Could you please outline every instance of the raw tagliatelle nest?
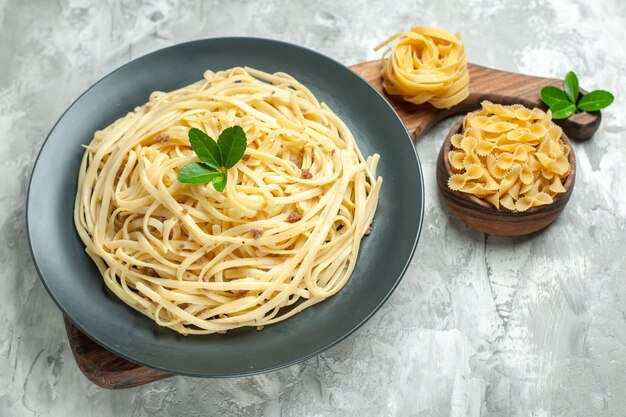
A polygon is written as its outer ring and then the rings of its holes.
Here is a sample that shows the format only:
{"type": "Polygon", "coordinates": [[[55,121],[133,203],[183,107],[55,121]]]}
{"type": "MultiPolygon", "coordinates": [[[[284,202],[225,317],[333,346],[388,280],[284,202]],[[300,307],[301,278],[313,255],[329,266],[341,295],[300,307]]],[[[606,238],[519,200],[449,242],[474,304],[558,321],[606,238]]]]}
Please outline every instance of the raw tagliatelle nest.
{"type": "Polygon", "coordinates": [[[453,34],[444,29],[420,26],[411,28],[409,32],[400,32],[390,37],[375,48],[376,51],[394,41],[391,48],[387,50],[383,56],[383,65],[382,72],[384,89],[387,94],[402,96],[404,100],[417,104],[428,103],[437,108],[449,108],[463,101],[469,94],[469,74],[464,46],[459,34],[453,34]]]}
{"type": "Polygon", "coordinates": [[[552,122],[551,111],[545,112],[537,108],[529,109],[521,105],[506,106],[484,101],[480,110],[470,113],[464,118],[462,132],[452,136],[448,159],[454,174],[450,176],[448,183],[450,189],[470,194],[488,202],[498,209],[503,208],[513,211],[522,212],[534,207],[551,204],[558,195],[566,191],[564,184],[570,171],[569,156],[569,149],[562,139],[562,129],[552,122]]]}

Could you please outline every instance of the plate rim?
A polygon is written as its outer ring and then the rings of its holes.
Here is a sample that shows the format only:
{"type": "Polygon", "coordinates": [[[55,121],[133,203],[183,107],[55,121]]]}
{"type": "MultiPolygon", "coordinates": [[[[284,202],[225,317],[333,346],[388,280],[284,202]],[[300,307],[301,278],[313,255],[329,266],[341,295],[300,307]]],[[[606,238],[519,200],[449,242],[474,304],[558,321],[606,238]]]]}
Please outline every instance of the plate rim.
{"type": "Polygon", "coordinates": [[[222,36],[197,39],[178,43],[162,48],[157,49],[128,61],[101,77],[75,98],[61,114],[51,128],[40,146],[29,176],[26,198],[25,220],[28,245],[32,261],[40,281],[53,301],[65,317],[84,334],[103,348],[116,355],[129,361],[145,367],[162,371],[175,375],[208,378],[230,378],[252,376],[271,372],[286,368],[301,363],[317,356],[343,341],[353,334],[375,315],[394,292],[404,277],[410,265],[415,253],[423,227],[425,204],[424,177],[421,163],[417,150],[403,121],[390,103],[381,93],[359,74],[354,71],[350,67],[331,57],[301,45],[275,39],[250,36],[222,36]],[[404,131],[406,138],[411,144],[412,154],[419,174],[420,192],[419,198],[420,202],[419,213],[417,228],[410,251],[406,261],[392,286],[374,308],[347,332],[316,350],[292,360],[267,367],[248,369],[230,374],[222,373],[209,375],[201,372],[192,372],[177,370],[151,363],[147,363],[140,358],[136,358],[119,351],[108,343],[93,335],[88,328],[70,316],[49,287],[40,268],[33,246],[33,232],[30,225],[30,203],[34,174],[51,136],[66,115],[77,103],[84,96],[109,77],[138,61],[163,52],[185,46],[190,46],[207,42],[226,42],[234,40],[239,41],[260,41],[285,47],[290,47],[299,49],[329,61],[343,68],[360,79],[362,83],[379,97],[392,112],[404,131]]]}

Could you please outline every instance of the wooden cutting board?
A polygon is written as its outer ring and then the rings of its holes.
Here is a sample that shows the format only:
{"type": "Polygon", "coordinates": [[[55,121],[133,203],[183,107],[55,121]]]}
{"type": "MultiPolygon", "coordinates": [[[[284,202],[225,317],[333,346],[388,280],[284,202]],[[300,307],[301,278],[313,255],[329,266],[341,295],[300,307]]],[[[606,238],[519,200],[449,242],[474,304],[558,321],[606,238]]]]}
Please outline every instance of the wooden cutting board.
{"type": "MultiPolygon", "coordinates": [[[[375,87],[390,103],[402,119],[415,142],[441,120],[452,115],[473,111],[478,108],[483,100],[504,104],[522,104],[528,107],[544,107],[540,99],[539,92],[543,86],[552,85],[562,87],[562,81],[554,79],[534,77],[492,69],[468,63],[470,78],[470,95],[466,100],[451,109],[436,109],[427,104],[415,105],[385,95],[382,89],[381,62],[378,60],[355,65],[350,68],[375,87]]],[[[142,366],[119,357],[95,343],[65,318],[65,323],[71,349],[78,366],[89,380],[104,388],[117,389],[134,387],[156,381],[172,375],[142,366]]],[[[572,140],[585,140],[592,136],[599,126],[601,119],[600,111],[595,113],[578,113],[565,120],[557,121],[572,140]]]]}

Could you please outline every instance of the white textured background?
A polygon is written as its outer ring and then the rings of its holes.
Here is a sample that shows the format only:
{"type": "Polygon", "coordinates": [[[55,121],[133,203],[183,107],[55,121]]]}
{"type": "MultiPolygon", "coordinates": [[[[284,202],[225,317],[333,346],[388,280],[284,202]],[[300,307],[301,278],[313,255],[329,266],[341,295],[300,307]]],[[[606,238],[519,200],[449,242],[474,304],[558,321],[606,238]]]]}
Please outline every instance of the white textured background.
{"type": "Polygon", "coordinates": [[[0,0],[0,387],[0,416],[305,416],[626,416],[626,100],[626,47],[626,2],[620,0],[436,1],[166,1],[0,0]],[[320,51],[348,65],[378,57],[370,48],[392,33],[415,24],[438,25],[463,34],[472,63],[541,76],[561,77],[570,69],[576,70],[585,89],[606,88],[616,93],[617,101],[605,114],[598,133],[589,141],[575,144],[578,167],[576,186],[571,202],[556,223],[540,235],[516,239],[491,237],[471,230],[452,218],[438,202],[434,175],[436,155],[451,121],[444,122],[417,143],[425,175],[427,204],[424,228],[412,265],[399,288],[378,314],[352,337],[326,353],[303,364],[262,376],[223,380],[206,380],[177,377],[135,389],[115,392],[99,389],[82,377],[69,352],[61,316],[36,275],[26,243],[24,212],[27,181],[40,145],[63,110],[92,83],[133,58],[182,41],[224,35],[246,35],[282,39],[320,51]]]}

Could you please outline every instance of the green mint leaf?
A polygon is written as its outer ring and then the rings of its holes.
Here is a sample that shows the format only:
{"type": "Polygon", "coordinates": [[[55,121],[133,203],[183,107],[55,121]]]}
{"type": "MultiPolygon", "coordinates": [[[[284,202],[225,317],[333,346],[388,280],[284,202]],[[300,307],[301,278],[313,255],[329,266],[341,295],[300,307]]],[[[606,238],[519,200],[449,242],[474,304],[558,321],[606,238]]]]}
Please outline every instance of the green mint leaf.
{"type": "Polygon", "coordinates": [[[233,126],[223,130],[218,139],[217,144],[221,153],[222,164],[226,169],[231,168],[240,160],[244,153],[246,148],[247,142],[246,136],[243,128],[237,125],[233,126]]]}
{"type": "Polygon", "coordinates": [[[610,105],[614,100],[614,96],[610,92],[603,90],[595,90],[581,97],[581,98],[578,104],[578,108],[583,111],[597,111],[606,107],[610,105]]]}
{"type": "Polygon", "coordinates": [[[227,175],[224,171],[219,171],[217,175],[212,178],[211,181],[215,190],[219,192],[223,192],[225,188],[227,181],[227,175]]]}
{"type": "Polygon", "coordinates": [[[207,183],[220,174],[221,172],[213,169],[207,165],[203,163],[190,163],[185,166],[180,170],[178,174],[178,178],[179,182],[183,183],[194,184],[200,184],[207,183]]]}
{"type": "Polygon", "coordinates": [[[576,106],[568,101],[559,101],[550,106],[550,111],[551,109],[553,119],[564,119],[569,117],[576,112],[576,106]]]}
{"type": "Polygon", "coordinates": [[[547,86],[542,88],[540,92],[540,96],[543,102],[549,107],[559,101],[569,101],[564,91],[557,87],[551,86],[547,86]]]}
{"type": "Polygon", "coordinates": [[[217,144],[213,139],[204,132],[196,128],[189,129],[188,135],[190,143],[194,151],[200,159],[202,161],[212,168],[217,169],[222,166],[221,154],[217,144]]]}
{"type": "Polygon", "coordinates": [[[195,128],[190,129],[188,134],[190,143],[196,155],[203,161],[199,163],[191,163],[183,167],[179,173],[178,178],[181,183],[200,184],[211,182],[216,191],[221,192],[225,189],[227,182],[227,176],[226,169],[233,167],[243,156],[247,145],[247,141],[244,129],[236,125],[226,129],[221,133],[217,142],[216,142],[204,132],[195,128]]]}
{"type": "Polygon", "coordinates": [[[579,93],[579,84],[578,79],[576,75],[572,70],[566,74],[564,81],[564,88],[565,92],[571,103],[576,104],[578,99],[579,93]]]}

